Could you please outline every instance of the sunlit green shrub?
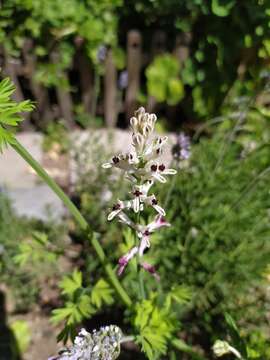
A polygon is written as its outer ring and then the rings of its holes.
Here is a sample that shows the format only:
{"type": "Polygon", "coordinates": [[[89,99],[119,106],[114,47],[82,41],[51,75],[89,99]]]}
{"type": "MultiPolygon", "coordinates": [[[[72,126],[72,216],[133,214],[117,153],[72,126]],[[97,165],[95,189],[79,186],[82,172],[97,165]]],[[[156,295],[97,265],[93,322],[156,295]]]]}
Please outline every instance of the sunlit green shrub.
{"type": "MultiPolygon", "coordinates": [[[[230,142],[226,133],[218,133],[211,139],[203,138],[193,147],[191,160],[188,168],[180,170],[169,201],[168,220],[175,224],[163,237],[157,237],[154,255],[162,273],[162,278],[166,278],[164,287],[175,281],[181,281],[192,288],[194,293],[192,305],[186,316],[190,333],[199,327],[199,332],[209,334],[220,331],[220,324],[218,320],[224,311],[231,310],[236,318],[248,323],[265,322],[265,306],[257,311],[256,322],[253,318],[255,312],[253,306],[266,290],[264,272],[270,260],[270,251],[269,236],[270,232],[269,217],[269,179],[270,167],[268,143],[261,143],[258,148],[246,154],[242,146],[236,141],[230,142]],[[248,303],[247,298],[254,298],[248,303]]],[[[167,194],[163,193],[164,200],[167,194]]]]}
{"type": "Polygon", "coordinates": [[[59,257],[63,252],[63,242],[64,227],[51,223],[45,224],[35,220],[29,220],[17,217],[12,208],[11,204],[6,195],[0,192],[0,277],[1,281],[11,292],[14,305],[14,310],[26,310],[30,308],[38,298],[40,289],[46,282],[46,278],[52,277],[59,273],[57,266],[57,261],[59,257]]]}

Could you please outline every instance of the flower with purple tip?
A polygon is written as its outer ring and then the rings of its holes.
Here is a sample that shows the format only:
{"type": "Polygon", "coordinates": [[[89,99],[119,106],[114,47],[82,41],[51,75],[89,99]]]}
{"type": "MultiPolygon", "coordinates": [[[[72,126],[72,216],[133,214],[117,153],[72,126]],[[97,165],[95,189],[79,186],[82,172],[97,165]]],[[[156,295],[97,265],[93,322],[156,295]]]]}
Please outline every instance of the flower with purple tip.
{"type": "MultiPolygon", "coordinates": [[[[130,260],[136,255],[138,258],[138,262],[143,269],[158,279],[155,268],[142,260],[145,250],[151,246],[150,236],[157,230],[171,225],[165,219],[166,212],[160,204],[155,194],[150,191],[155,182],[165,183],[167,176],[176,174],[176,170],[169,167],[159,160],[164,146],[168,139],[166,136],[154,138],[152,136],[157,118],[155,114],[148,114],[142,106],[136,111],[134,116],[130,120],[130,124],[132,132],[132,142],[133,150],[126,154],[120,154],[113,157],[110,162],[103,164],[103,168],[109,168],[114,167],[123,171],[126,179],[131,182],[130,198],[124,201],[119,200],[113,205],[107,220],[118,218],[118,221],[128,226],[134,230],[138,240],[136,246],[132,248],[118,260],[118,275],[122,275],[130,260]],[[138,223],[128,216],[127,211],[132,211],[136,214],[143,212],[146,207],[151,207],[157,214],[154,220],[145,225],[138,223]]],[[[188,142],[186,138],[181,135],[179,140],[187,148],[188,142]]],[[[183,152],[182,156],[186,155],[183,152]]]]}

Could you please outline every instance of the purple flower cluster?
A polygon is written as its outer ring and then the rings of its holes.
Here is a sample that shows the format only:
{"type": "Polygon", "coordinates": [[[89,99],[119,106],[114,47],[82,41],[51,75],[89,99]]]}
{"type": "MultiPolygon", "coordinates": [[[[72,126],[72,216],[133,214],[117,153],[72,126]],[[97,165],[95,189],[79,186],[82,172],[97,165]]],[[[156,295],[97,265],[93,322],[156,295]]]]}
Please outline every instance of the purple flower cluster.
{"type": "Polygon", "coordinates": [[[190,138],[182,132],[177,136],[177,140],[175,145],[173,146],[172,151],[173,156],[176,160],[180,161],[184,160],[188,160],[191,154],[191,149],[190,138]]]}
{"type": "Polygon", "coordinates": [[[125,70],[121,72],[119,76],[118,83],[119,88],[122,90],[126,89],[128,85],[128,74],[127,70],[125,70]]]}
{"type": "Polygon", "coordinates": [[[100,63],[105,61],[107,53],[107,47],[104,45],[100,45],[97,52],[97,59],[99,63],[100,61],[100,63]]]}

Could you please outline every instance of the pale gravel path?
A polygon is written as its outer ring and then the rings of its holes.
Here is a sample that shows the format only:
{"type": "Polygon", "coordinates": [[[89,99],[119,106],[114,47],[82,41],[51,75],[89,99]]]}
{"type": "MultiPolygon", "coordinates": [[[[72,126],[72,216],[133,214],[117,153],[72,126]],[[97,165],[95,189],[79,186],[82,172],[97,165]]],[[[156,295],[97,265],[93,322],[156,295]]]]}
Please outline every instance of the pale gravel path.
{"type": "MultiPolygon", "coordinates": [[[[0,155],[0,188],[6,192],[12,200],[14,208],[18,214],[45,220],[51,217],[55,219],[60,219],[67,213],[60,201],[52,191],[44,184],[39,179],[32,170],[16,152],[10,147],[0,155]]],[[[90,136],[95,136],[104,147],[112,149],[112,152],[126,152],[130,150],[131,133],[123,130],[112,130],[109,134],[107,129],[97,129],[99,130],[77,131],[71,134],[71,141],[76,147],[90,136]]],[[[17,138],[23,144],[36,160],[42,163],[44,156],[42,149],[42,134],[30,133],[26,133],[18,134],[17,138]]],[[[69,169],[67,168],[64,175],[70,179],[73,184],[76,180],[76,164],[71,160],[69,169]]],[[[171,158],[170,150],[175,138],[175,134],[169,134],[169,143],[163,157],[165,163],[169,162],[171,158]]],[[[53,171],[57,174],[57,168],[53,171]]]]}

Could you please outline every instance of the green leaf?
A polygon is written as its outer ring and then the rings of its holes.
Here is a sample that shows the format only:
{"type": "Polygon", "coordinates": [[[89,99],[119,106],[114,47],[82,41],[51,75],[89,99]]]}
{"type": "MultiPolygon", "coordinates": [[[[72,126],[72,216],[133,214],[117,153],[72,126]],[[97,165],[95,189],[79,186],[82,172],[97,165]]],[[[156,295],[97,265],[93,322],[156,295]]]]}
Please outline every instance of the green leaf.
{"type": "Polygon", "coordinates": [[[235,4],[235,0],[212,0],[212,10],[214,14],[220,17],[225,17],[229,15],[230,11],[235,4]]]}
{"type": "Polygon", "coordinates": [[[57,339],[58,342],[63,341],[65,345],[69,338],[73,341],[76,335],[76,329],[74,325],[66,325],[62,331],[58,334],[57,339]]]}
{"type": "Polygon", "coordinates": [[[192,346],[188,345],[186,342],[181,339],[177,338],[173,338],[171,342],[174,347],[182,352],[189,354],[190,354],[192,359],[195,360],[206,360],[203,356],[197,353],[192,346]]]}
{"type": "Polygon", "coordinates": [[[51,320],[53,323],[57,324],[62,321],[67,319],[68,318],[69,318],[73,311],[73,308],[71,307],[64,307],[66,308],[55,309],[52,311],[52,315],[51,320]]]}
{"type": "Polygon", "coordinates": [[[177,285],[172,287],[171,291],[167,293],[165,304],[169,309],[173,301],[179,304],[185,304],[189,302],[191,300],[192,296],[192,292],[190,288],[184,285],[177,285]]]}
{"type": "Polygon", "coordinates": [[[0,153],[8,144],[12,144],[14,141],[14,136],[8,127],[16,127],[23,119],[21,113],[30,111],[34,108],[33,104],[29,100],[23,101],[18,103],[11,99],[11,95],[15,92],[15,87],[12,83],[9,78],[4,78],[0,83],[0,153]]]}
{"type": "Polygon", "coordinates": [[[77,304],[78,309],[83,318],[88,318],[97,311],[96,310],[92,305],[91,303],[91,299],[88,295],[84,294],[85,295],[80,296],[79,302],[77,304]]]}
{"type": "Polygon", "coordinates": [[[181,79],[180,78],[180,63],[176,58],[169,54],[164,54],[156,57],[152,64],[150,64],[146,70],[147,86],[148,94],[154,97],[157,101],[162,102],[166,102],[171,105],[175,105],[183,98],[184,94],[184,87],[181,79]]]}
{"type": "Polygon", "coordinates": [[[247,346],[245,342],[242,338],[240,334],[240,332],[234,320],[230,314],[229,313],[225,313],[224,316],[225,316],[225,320],[228,326],[229,330],[229,332],[233,341],[233,343],[232,345],[237,349],[238,349],[244,358],[247,358],[247,352],[248,354],[247,347],[247,346]]]}
{"type": "Polygon", "coordinates": [[[110,286],[104,279],[100,279],[93,288],[91,294],[91,300],[94,305],[98,308],[100,308],[101,307],[103,303],[109,305],[113,303],[113,299],[112,295],[113,291],[110,287],[110,286]]]}
{"type": "Polygon", "coordinates": [[[31,341],[31,333],[30,328],[27,322],[22,320],[17,320],[13,322],[12,322],[10,326],[10,327],[14,334],[18,345],[19,351],[21,354],[25,353],[29,346],[31,341]]]}
{"type": "Polygon", "coordinates": [[[75,302],[68,301],[63,308],[53,310],[52,314],[51,321],[56,324],[62,321],[65,321],[67,325],[75,325],[80,323],[84,319],[88,318],[95,313],[95,310],[91,304],[91,300],[89,296],[84,294],[77,298],[75,302]]]}
{"type": "Polygon", "coordinates": [[[71,296],[79,289],[82,287],[82,273],[79,271],[75,269],[71,275],[67,276],[66,275],[60,283],[59,286],[62,290],[62,293],[66,295],[71,296]]]}
{"type": "Polygon", "coordinates": [[[46,246],[48,243],[49,242],[48,235],[45,233],[37,231],[34,231],[32,235],[33,235],[33,238],[36,243],[42,246],[46,246]]]}
{"type": "Polygon", "coordinates": [[[176,105],[184,96],[184,88],[183,84],[181,80],[176,78],[175,78],[168,80],[168,99],[167,101],[169,105],[176,105]]]}
{"type": "Polygon", "coordinates": [[[136,339],[138,343],[142,344],[142,349],[150,360],[158,357],[162,354],[166,354],[168,340],[172,337],[172,333],[175,331],[177,323],[176,323],[174,315],[171,310],[169,310],[164,307],[160,308],[155,304],[156,298],[155,296],[152,296],[150,300],[145,300],[140,303],[136,304],[136,315],[134,321],[135,327],[139,328],[139,334],[136,339]]]}

